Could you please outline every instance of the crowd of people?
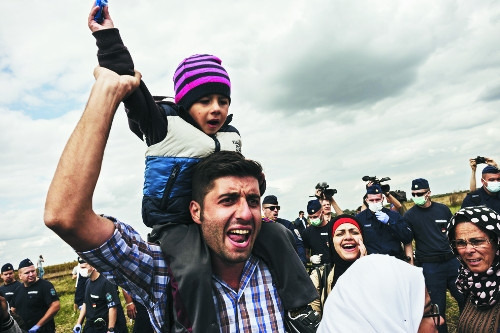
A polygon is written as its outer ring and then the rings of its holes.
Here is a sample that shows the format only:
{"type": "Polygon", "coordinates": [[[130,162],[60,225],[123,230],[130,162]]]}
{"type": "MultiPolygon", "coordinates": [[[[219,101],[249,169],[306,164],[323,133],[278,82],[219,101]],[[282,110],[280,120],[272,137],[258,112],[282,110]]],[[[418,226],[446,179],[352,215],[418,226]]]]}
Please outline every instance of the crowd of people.
{"type": "MultiPolygon", "coordinates": [[[[270,301],[276,305],[275,312],[254,318],[258,324],[266,323],[256,331],[321,332],[343,332],[349,329],[380,332],[446,332],[446,289],[454,297],[460,310],[460,317],[456,325],[458,332],[497,332],[500,318],[499,288],[500,266],[499,257],[500,215],[492,208],[499,200],[494,182],[500,184],[500,172],[492,162],[482,169],[481,187],[465,196],[461,209],[452,215],[447,206],[432,201],[429,182],[421,177],[411,182],[413,206],[402,217],[384,206],[384,196],[379,185],[367,184],[366,209],[356,215],[344,214],[331,198],[325,199],[322,193],[316,193],[318,198],[307,202],[307,218],[302,210],[294,223],[279,217],[280,207],[276,195],[266,195],[259,206],[261,168],[258,163],[245,159],[241,154],[228,152],[212,155],[197,166],[194,177],[203,172],[212,173],[216,166],[222,164],[222,174],[229,172],[243,175],[221,176],[216,172],[214,188],[208,190],[207,196],[219,187],[223,196],[234,187],[243,187],[231,202],[232,209],[231,214],[253,219],[254,224],[238,224],[236,230],[252,230],[269,222],[283,227],[274,230],[284,233],[294,250],[282,254],[283,261],[292,256],[299,258],[304,271],[310,271],[310,280],[318,295],[308,306],[313,312],[289,314],[291,319],[300,318],[300,325],[287,324],[285,311],[279,300],[280,295],[270,271],[266,271],[265,258],[246,252],[247,260],[241,272],[234,276],[232,270],[218,268],[214,279],[224,311],[228,311],[230,297],[224,298],[228,290],[242,292],[241,277],[249,273],[246,266],[263,271],[246,283],[253,282],[267,291],[274,290],[270,301]],[[401,255],[408,240],[396,231],[405,228],[411,231],[415,251],[409,259],[401,255]],[[365,236],[380,228],[397,240],[400,253],[389,246],[393,239],[365,236]],[[249,177],[253,179],[253,191],[245,184],[233,185],[249,177]],[[489,201],[469,203],[478,198],[478,193],[487,193],[489,201]],[[243,164],[234,170],[227,171],[228,165],[243,164]],[[229,177],[229,184],[219,184],[225,177],[229,177]],[[376,311],[382,300],[384,312],[376,311]],[[254,191],[255,199],[247,198],[254,191]]],[[[172,306],[165,298],[172,294],[166,261],[161,248],[144,241],[128,226],[108,217],[122,235],[113,235],[109,241],[116,242],[112,256],[119,255],[138,265],[138,272],[113,273],[124,264],[119,259],[99,258],[112,247],[108,243],[104,249],[81,252],[87,259],[79,258],[71,276],[76,280],[74,306],[78,314],[73,332],[127,332],[125,314],[135,321],[134,332],[156,332],[154,316],[167,322],[174,317],[163,317],[167,310],[149,298],[158,297],[172,306]],[[122,285],[126,308],[122,308],[117,285],[122,285]],[[101,268],[109,267],[105,275],[87,262],[96,262],[101,268]],[[151,301],[161,312],[151,312],[146,299],[151,301]],[[144,272],[158,276],[141,277],[144,272]],[[134,261],[130,256],[140,256],[140,261],[134,261]],[[144,281],[131,281],[133,277],[144,281]]],[[[1,321],[0,332],[55,332],[54,317],[60,309],[59,297],[52,283],[38,276],[37,269],[31,260],[25,259],[18,264],[17,272],[20,282],[16,279],[13,264],[5,263],[1,269],[0,305],[7,315],[1,321]]],[[[220,247],[217,229],[210,227],[205,239],[215,248],[220,247]]],[[[236,232],[228,238],[233,242],[245,243],[244,232],[236,232]]],[[[210,252],[231,259],[230,247],[216,251],[210,247],[210,252]]],[[[255,315],[244,306],[239,311],[255,315]]],[[[223,324],[222,317],[220,313],[217,322],[223,324]]],[[[222,215],[216,209],[211,215],[222,215]]],[[[259,291],[249,292],[255,298],[259,291]]],[[[249,331],[255,331],[249,323],[249,331]]],[[[209,183],[214,181],[199,179],[209,183]]]]}
{"type": "MultiPolygon", "coordinates": [[[[218,56],[199,54],[182,59],[174,74],[175,102],[151,95],[111,19],[107,5],[102,11],[103,21],[94,20],[100,6],[94,6],[89,14],[88,25],[97,41],[99,66],[94,70],[95,81],[84,111],[64,149],[47,195],[44,223],[74,249],[80,258],[73,272],[75,287],[74,312],[78,313],[73,332],[126,332],[125,313],[135,320],[136,332],[342,332],[358,329],[363,332],[447,332],[446,293],[448,289],[457,302],[461,314],[457,324],[458,332],[498,332],[500,317],[500,171],[492,159],[471,159],[471,189],[459,211],[453,214],[447,206],[432,201],[430,182],[422,177],[410,182],[413,205],[408,211],[388,189],[372,178],[367,184],[362,203],[356,215],[344,214],[325,182],[315,187],[316,198],[303,203],[306,208],[294,222],[279,217],[280,205],[276,195],[266,194],[266,181],[261,164],[242,155],[240,133],[230,124],[231,84],[229,76],[218,56]],[[94,213],[92,202],[115,113],[121,101],[125,107],[131,131],[147,144],[141,219],[151,230],[146,241],[129,225],[112,216],[94,213]],[[481,187],[477,190],[475,182],[477,163],[487,163],[481,172],[481,187]],[[122,287],[127,309],[122,308],[117,286],[122,287]]],[[[43,259],[40,255],[37,264],[40,274],[28,258],[18,265],[19,282],[15,282],[13,265],[6,264],[2,269],[0,332],[55,332],[54,317],[60,309],[59,297],[52,284],[43,278],[43,259]]]]}
{"type": "Polygon", "coordinates": [[[40,332],[55,332],[55,323],[54,318],[60,309],[60,302],[56,291],[52,283],[47,280],[40,278],[34,263],[30,259],[26,258],[19,263],[17,270],[17,274],[20,281],[15,278],[15,273],[13,265],[9,263],[4,264],[1,269],[1,276],[4,284],[0,287],[0,301],[2,304],[2,309],[0,331],[15,332],[27,332],[31,333],[40,332]]]}

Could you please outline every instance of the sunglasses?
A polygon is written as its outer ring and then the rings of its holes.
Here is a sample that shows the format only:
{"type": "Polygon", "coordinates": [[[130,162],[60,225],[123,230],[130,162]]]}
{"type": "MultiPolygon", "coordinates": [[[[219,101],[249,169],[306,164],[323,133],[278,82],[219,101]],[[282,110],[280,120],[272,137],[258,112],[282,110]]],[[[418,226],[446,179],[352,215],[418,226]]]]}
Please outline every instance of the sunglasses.
{"type": "Polygon", "coordinates": [[[441,315],[439,311],[439,306],[436,304],[431,304],[431,310],[427,313],[423,315],[423,318],[432,318],[436,327],[436,328],[441,325],[440,324],[441,315]]]}
{"type": "Polygon", "coordinates": [[[268,209],[272,211],[277,210],[279,211],[280,210],[280,206],[267,206],[269,207],[265,207],[265,209],[268,209]]]}
{"type": "Polygon", "coordinates": [[[491,243],[490,239],[486,238],[472,238],[468,240],[462,239],[457,239],[452,241],[451,243],[454,248],[458,249],[462,249],[466,248],[469,243],[473,248],[481,247],[485,247],[487,244],[491,243]]]}
{"type": "Polygon", "coordinates": [[[415,196],[420,197],[428,193],[430,191],[425,191],[427,192],[413,193],[412,191],[412,196],[415,197],[415,196]]]}

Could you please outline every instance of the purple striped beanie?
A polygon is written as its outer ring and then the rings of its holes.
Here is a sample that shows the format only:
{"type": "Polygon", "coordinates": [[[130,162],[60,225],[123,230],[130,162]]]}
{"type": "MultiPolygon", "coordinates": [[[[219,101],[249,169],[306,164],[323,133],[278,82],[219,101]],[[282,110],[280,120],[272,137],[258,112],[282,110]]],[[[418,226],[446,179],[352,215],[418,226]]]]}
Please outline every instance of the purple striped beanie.
{"type": "Polygon", "coordinates": [[[175,102],[186,110],[194,103],[202,97],[212,94],[220,94],[230,98],[230,80],[226,71],[221,65],[221,60],[216,56],[205,54],[197,54],[184,59],[179,65],[176,70],[173,77],[175,93],[175,102]]]}

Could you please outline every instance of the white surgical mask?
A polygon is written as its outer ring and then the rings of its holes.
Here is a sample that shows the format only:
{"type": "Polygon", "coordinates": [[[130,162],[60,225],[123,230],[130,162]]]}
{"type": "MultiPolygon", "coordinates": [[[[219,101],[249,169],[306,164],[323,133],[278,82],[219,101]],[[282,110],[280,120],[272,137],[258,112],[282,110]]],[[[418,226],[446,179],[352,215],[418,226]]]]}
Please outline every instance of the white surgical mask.
{"type": "Polygon", "coordinates": [[[89,277],[90,276],[92,272],[90,271],[89,273],[89,269],[85,268],[80,270],[80,275],[85,278],[89,277]]]}
{"type": "Polygon", "coordinates": [[[368,205],[369,209],[373,212],[381,211],[383,207],[382,201],[375,203],[368,203],[368,205]]]}
{"type": "Polygon", "coordinates": [[[491,192],[494,193],[495,193],[500,191],[500,182],[486,182],[487,184],[486,189],[491,192]]]}

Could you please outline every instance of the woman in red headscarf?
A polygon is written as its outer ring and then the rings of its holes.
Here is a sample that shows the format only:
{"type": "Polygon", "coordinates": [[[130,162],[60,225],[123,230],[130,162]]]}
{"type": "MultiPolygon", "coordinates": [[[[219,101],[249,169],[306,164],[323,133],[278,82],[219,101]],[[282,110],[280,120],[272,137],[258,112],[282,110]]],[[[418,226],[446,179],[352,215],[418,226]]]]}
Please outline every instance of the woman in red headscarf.
{"type": "Polygon", "coordinates": [[[338,216],[330,222],[332,226],[330,239],[331,263],[314,269],[311,274],[311,279],[317,290],[320,295],[320,299],[315,300],[310,304],[314,310],[321,314],[323,305],[328,295],[336,283],[338,279],[351,265],[355,260],[367,254],[366,248],[363,243],[363,238],[359,222],[354,216],[343,214],[338,216]]]}

